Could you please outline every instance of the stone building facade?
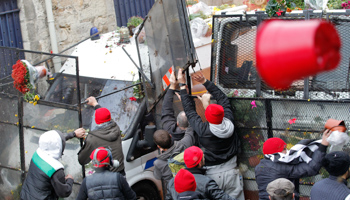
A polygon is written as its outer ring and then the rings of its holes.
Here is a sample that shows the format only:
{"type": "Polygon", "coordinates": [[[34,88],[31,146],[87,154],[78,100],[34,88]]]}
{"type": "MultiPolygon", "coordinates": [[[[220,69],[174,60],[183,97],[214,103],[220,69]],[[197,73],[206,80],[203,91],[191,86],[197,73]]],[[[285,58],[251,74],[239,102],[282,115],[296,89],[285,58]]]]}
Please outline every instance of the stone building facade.
{"type": "MultiPolygon", "coordinates": [[[[58,48],[59,52],[82,40],[90,36],[90,30],[92,27],[96,27],[103,33],[115,30],[117,26],[113,0],[61,0],[51,0],[58,48]]],[[[20,19],[24,50],[25,49],[37,51],[49,52],[52,50],[45,3],[45,0],[18,0],[18,6],[20,10],[20,19]]],[[[35,62],[45,58],[38,55],[31,57],[33,55],[26,54],[26,58],[35,62]]],[[[65,54],[70,54],[70,50],[65,54]]]]}

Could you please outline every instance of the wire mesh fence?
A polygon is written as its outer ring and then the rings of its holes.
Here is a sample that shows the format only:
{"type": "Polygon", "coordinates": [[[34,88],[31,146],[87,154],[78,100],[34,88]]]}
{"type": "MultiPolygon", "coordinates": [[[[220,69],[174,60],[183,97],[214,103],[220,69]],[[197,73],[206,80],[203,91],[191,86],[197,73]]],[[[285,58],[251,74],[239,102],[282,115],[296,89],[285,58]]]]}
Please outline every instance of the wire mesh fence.
{"type": "Polygon", "coordinates": [[[231,97],[252,97],[275,98],[314,99],[320,100],[333,99],[345,99],[349,98],[349,59],[350,47],[349,42],[350,38],[347,33],[349,32],[349,17],[344,14],[342,15],[329,14],[326,19],[322,12],[305,11],[295,14],[288,14],[277,19],[286,20],[312,20],[319,19],[328,20],[335,25],[342,42],[341,53],[341,61],[336,70],[326,72],[295,81],[288,90],[282,91],[274,90],[268,86],[259,76],[256,69],[255,50],[255,38],[258,27],[263,21],[270,19],[264,12],[256,12],[255,14],[237,15],[223,15],[213,16],[213,37],[211,65],[211,79],[220,86],[223,91],[231,97]]]}
{"type": "MultiPolygon", "coordinates": [[[[231,98],[231,104],[234,110],[235,120],[235,129],[241,140],[242,152],[239,156],[240,166],[244,176],[244,184],[245,192],[249,192],[248,196],[252,199],[258,199],[258,189],[255,180],[254,168],[263,157],[262,147],[264,142],[271,137],[278,137],[284,140],[287,144],[287,149],[289,149],[302,139],[321,139],[325,123],[330,118],[342,120],[348,125],[350,119],[349,115],[350,109],[348,101],[313,101],[293,99],[276,99],[244,98],[231,98]]],[[[309,198],[311,187],[315,182],[329,176],[326,170],[322,168],[319,175],[312,177],[307,177],[300,179],[299,192],[300,197],[309,198]]],[[[349,144],[343,146],[343,150],[350,153],[349,144]]]]}

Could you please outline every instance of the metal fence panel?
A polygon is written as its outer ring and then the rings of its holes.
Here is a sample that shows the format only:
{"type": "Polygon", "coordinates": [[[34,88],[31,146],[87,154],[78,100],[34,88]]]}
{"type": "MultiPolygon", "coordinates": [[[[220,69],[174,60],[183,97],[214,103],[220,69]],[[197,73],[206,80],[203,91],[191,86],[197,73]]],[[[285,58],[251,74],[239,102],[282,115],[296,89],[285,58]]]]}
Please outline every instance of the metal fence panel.
{"type": "Polygon", "coordinates": [[[1,180],[3,180],[0,183],[0,199],[20,199],[21,186],[22,184],[21,179],[21,175],[22,175],[20,171],[16,171],[5,168],[0,167],[1,180]]]}
{"type": "MultiPolygon", "coordinates": [[[[347,33],[350,31],[348,24],[350,18],[344,14],[342,15],[329,15],[329,21],[334,24],[341,38],[342,44],[341,53],[342,59],[337,69],[333,71],[323,73],[303,79],[295,81],[288,90],[282,91],[274,90],[267,85],[259,76],[256,69],[255,56],[255,37],[258,26],[265,20],[269,19],[265,13],[256,12],[255,14],[237,15],[221,15],[213,17],[213,43],[211,68],[212,66],[211,77],[213,81],[227,94],[231,97],[253,97],[257,96],[265,98],[284,98],[325,100],[330,99],[346,99],[350,98],[349,88],[350,38],[347,33]]],[[[279,17],[280,20],[304,20],[319,19],[323,16],[322,13],[310,11],[304,11],[298,14],[287,14],[283,17],[279,17]]]]}

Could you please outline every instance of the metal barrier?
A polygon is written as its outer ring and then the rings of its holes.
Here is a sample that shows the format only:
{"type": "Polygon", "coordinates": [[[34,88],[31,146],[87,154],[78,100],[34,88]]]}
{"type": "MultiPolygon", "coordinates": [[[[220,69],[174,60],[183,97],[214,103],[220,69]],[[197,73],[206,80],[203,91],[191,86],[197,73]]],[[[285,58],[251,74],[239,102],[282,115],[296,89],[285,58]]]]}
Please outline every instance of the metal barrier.
{"type": "Polygon", "coordinates": [[[328,20],[334,24],[341,38],[342,43],[341,54],[342,58],[340,64],[336,70],[320,74],[301,80],[295,81],[289,90],[285,91],[276,91],[267,86],[259,76],[256,69],[255,53],[254,51],[256,30],[260,23],[269,18],[264,12],[255,12],[254,14],[238,15],[225,15],[213,16],[213,43],[211,65],[212,69],[211,74],[211,79],[221,87],[225,93],[232,97],[251,97],[276,98],[315,99],[320,100],[343,99],[350,98],[349,89],[350,38],[347,34],[349,31],[348,24],[350,19],[348,16],[349,9],[341,13],[333,13],[329,12],[325,15],[321,12],[309,10],[288,14],[278,19],[287,20],[299,20],[322,19],[328,20]]]}
{"type": "MultiPolygon", "coordinates": [[[[265,140],[271,137],[280,137],[287,143],[289,148],[302,139],[320,139],[322,130],[327,119],[331,118],[343,120],[349,125],[349,92],[350,36],[348,36],[350,19],[349,15],[350,9],[341,13],[333,12],[324,13],[317,11],[302,11],[286,15],[278,19],[287,20],[302,20],[319,19],[328,20],[334,24],[342,40],[341,54],[342,58],[338,69],[294,82],[290,89],[286,91],[276,91],[268,87],[259,76],[255,67],[256,63],[254,50],[256,31],[260,23],[269,18],[264,12],[256,12],[252,14],[240,15],[227,15],[213,16],[213,27],[211,69],[211,78],[222,91],[230,97],[235,117],[235,128],[241,139],[242,151],[239,157],[241,170],[244,176],[244,187],[246,199],[258,199],[258,189],[255,180],[254,168],[263,157],[262,146],[265,140]]],[[[315,182],[328,176],[326,170],[322,168],[319,175],[312,177],[302,178],[296,188],[299,193],[298,199],[309,199],[311,187],[315,182]]],[[[349,143],[342,149],[350,153],[349,143]]]]}
{"type": "MultiPolygon", "coordinates": [[[[0,178],[1,180],[0,199],[19,199],[22,184],[28,171],[31,158],[38,146],[38,141],[41,134],[49,130],[55,129],[64,132],[70,132],[75,130],[73,128],[81,127],[82,123],[81,106],[80,101],[77,101],[77,105],[73,105],[51,101],[39,100],[36,105],[31,104],[23,100],[22,94],[13,88],[13,80],[9,77],[1,79],[0,108],[0,126],[1,128],[0,135],[2,139],[0,142],[0,178]]],[[[61,160],[67,170],[75,177],[75,181],[81,182],[85,172],[84,167],[81,167],[76,158],[76,154],[82,143],[80,139],[72,139],[66,143],[65,154],[61,160]]],[[[80,95],[78,58],[75,56],[71,56],[26,50],[0,46],[0,50],[5,50],[12,55],[18,55],[18,59],[22,58],[19,55],[37,54],[43,55],[64,57],[70,59],[75,59],[77,76],[75,76],[76,92],[76,99],[81,99],[80,95]]],[[[74,194],[79,191],[73,191],[74,194]]]]}

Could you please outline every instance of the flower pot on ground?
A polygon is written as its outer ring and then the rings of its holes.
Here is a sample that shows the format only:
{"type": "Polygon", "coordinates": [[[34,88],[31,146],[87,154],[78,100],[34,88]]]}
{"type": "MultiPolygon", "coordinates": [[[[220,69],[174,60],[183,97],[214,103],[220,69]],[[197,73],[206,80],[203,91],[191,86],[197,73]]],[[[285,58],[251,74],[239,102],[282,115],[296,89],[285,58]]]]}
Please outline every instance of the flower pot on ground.
{"type": "Polygon", "coordinates": [[[127,26],[129,30],[130,35],[131,35],[132,37],[133,33],[132,29],[135,28],[143,22],[143,18],[138,16],[134,16],[128,19],[128,21],[127,26]]]}

